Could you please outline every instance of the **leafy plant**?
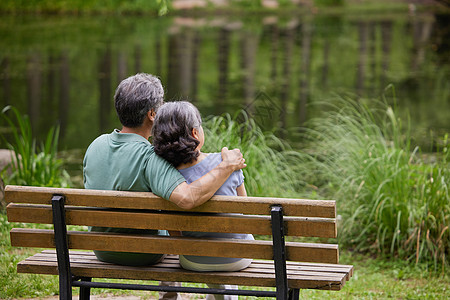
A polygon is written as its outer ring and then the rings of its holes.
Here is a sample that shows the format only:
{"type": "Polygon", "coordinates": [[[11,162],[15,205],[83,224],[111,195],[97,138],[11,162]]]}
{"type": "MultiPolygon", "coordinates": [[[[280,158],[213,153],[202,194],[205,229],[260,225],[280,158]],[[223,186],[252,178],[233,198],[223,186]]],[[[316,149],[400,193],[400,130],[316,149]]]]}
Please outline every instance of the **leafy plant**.
{"type": "Polygon", "coordinates": [[[157,0],[158,6],[159,4],[158,14],[159,16],[163,16],[163,15],[167,14],[168,10],[168,1],[170,0],[157,0]]]}
{"type": "Polygon", "coordinates": [[[340,237],[345,245],[356,250],[375,251],[383,255],[395,256],[414,262],[433,262],[434,268],[443,270],[449,265],[450,241],[450,202],[449,191],[450,181],[448,145],[448,135],[444,137],[441,148],[429,159],[421,153],[419,147],[413,147],[407,125],[404,130],[402,121],[396,116],[395,109],[382,102],[371,102],[371,108],[359,102],[341,98],[322,118],[310,121],[310,129],[306,130],[304,136],[310,143],[303,156],[302,171],[304,175],[310,174],[311,184],[318,187],[321,194],[338,201],[339,211],[343,216],[343,223],[340,229],[340,237]]]}
{"type": "Polygon", "coordinates": [[[8,123],[12,137],[12,142],[6,141],[9,148],[15,153],[11,165],[11,175],[3,171],[4,176],[6,175],[5,182],[8,184],[61,187],[68,187],[70,184],[70,178],[66,171],[62,168],[63,164],[62,160],[57,157],[59,131],[59,127],[52,127],[48,132],[45,141],[38,145],[32,133],[31,124],[28,116],[22,116],[16,108],[8,106],[3,109],[2,114],[3,119],[8,123]],[[7,115],[8,111],[13,113],[13,118],[7,115]]]}

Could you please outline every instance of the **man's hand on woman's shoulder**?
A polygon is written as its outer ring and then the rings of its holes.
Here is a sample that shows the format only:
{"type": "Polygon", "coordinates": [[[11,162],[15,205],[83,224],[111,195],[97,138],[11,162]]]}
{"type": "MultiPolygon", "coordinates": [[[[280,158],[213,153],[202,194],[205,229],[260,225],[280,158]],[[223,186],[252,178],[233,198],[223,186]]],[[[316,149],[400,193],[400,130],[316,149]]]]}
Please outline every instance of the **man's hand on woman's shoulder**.
{"type": "Polygon", "coordinates": [[[222,159],[226,166],[232,168],[234,172],[235,171],[242,169],[246,167],[245,160],[243,157],[243,155],[239,149],[236,149],[230,150],[226,147],[223,147],[221,151],[222,159]]]}
{"type": "Polygon", "coordinates": [[[191,209],[200,205],[209,200],[214,194],[224,183],[233,172],[246,167],[245,160],[239,149],[228,150],[228,148],[224,147],[221,152],[222,158],[222,162],[212,170],[197,180],[189,184],[185,182],[178,185],[173,191],[169,199],[172,202],[184,209],[191,209]]]}

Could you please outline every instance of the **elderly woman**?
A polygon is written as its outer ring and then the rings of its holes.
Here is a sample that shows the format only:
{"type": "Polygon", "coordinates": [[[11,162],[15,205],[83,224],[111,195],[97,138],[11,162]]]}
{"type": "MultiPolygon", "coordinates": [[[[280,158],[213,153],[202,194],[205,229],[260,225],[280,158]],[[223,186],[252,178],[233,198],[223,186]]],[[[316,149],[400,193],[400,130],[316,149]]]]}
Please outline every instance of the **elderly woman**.
{"type": "MultiPolygon", "coordinates": [[[[202,153],[201,149],[204,143],[205,138],[200,114],[197,108],[189,102],[182,101],[178,102],[169,102],[160,107],[154,121],[152,132],[153,138],[152,143],[157,154],[165,159],[178,169],[185,178],[188,183],[193,182],[207,173],[221,162],[221,157],[220,153],[202,153]]],[[[243,269],[250,265],[252,259],[195,256],[187,255],[180,255],[180,263],[183,268],[195,271],[235,271],[243,269]]],[[[219,189],[215,194],[222,195],[246,196],[243,172],[240,170],[234,172],[219,189]]],[[[183,236],[200,237],[227,238],[242,239],[253,239],[253,235],[245,234],[213,233],[199,232],[182,232],[183,236]]]]}

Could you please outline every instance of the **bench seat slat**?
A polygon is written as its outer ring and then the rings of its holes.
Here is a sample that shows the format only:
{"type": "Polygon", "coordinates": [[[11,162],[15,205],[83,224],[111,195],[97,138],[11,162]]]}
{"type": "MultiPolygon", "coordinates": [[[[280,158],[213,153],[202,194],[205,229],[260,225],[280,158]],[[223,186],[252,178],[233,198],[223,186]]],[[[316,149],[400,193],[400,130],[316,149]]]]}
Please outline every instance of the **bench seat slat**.
{"type": "MultiPolygon", "coordinates": [[[[223,216],[172,212],[168,218],[167,213],[132,211],[114,211],[95,208],[66,207],[66,225],[73,225],[111,227],[145,229],[179,230],[192,231],[242,233],[250,233],[264,235],[272,235],[270,216],[244,215],[221,215],[223,216]]],[[[336,237],[336,226],[335,219],[295,217],[285,217],[285,234],[289,236],[319,237],[332,238],[336,237]]],[[[11,204],[7,208],[9,222],[53,224],[52,209],[50,205],[11,204]]]]}
{"type": "MultiPolygon", "coordinates": [[[[291,260],[287,266],[287,269],[303,268],[301,270],[317,271],[319,272],[324,270],[325,266],[327,269],[325,270],[336,272],[347,273],[351,266],[334,264],[320,264],[319,268],[317,263],[307,263],[293,262],[291,260]]],[[[90,261],[88,260],[98,261],[96,257],[91,252],[87,252],[84,254],[78,254],[79,251],[71,251],[70,254],[73,260],[81,260],[90,261]]],[[[273,268],[273,260],[255,260],[252,264],[253,267],[262,268],[273,268]]],[[[45,260],[47,258],[47,254],[55,254],[55,250],[45,250],[33,256],[35,260],[41,259],[45,260]],[[48,253],[44,252],[48,251],[48,253]]],[[[164,264],[178,264],[178,256],[173,255],[169,255],[164,259],[164,264]]]]}
{"type": "MultiPolygon", "coordinates": [[[[347,279],[348,281],[353,274],[353,266],[345,265],[327,264],[307,263],[291,262],[293,261],[287,263],[287,270],[292,270],[292,271],[300,269],[303,271],[324,272],[331,272],[347,274],[347,279]]],[[[86,263],[91,262],[98,262],[97,258],[90,252],[83,254],[78,251],[70,251],[71,259],[75,261],[82,260],[86,262],[86,263]]],[[[251,266],[252,268],[267,269],[271,270],[274,268],[273,261],[269,260],[254,260],[251,266]]],[[[165,259],[160,265],[164,266],[174,264],[179,264],[178,257],[173,255],[168,255],[165,259]]],[[[53,254],[57,253],[53,250],[44,250],[41,254],[36,254],[33,259],[36,260],[47,260],[47,256],[46,251],[49,251],[48,254],[53,254]]]]}
{"type": "MultiPolygon", "coordinates": [[[[112,233],[82,232],[76,231],[68,231],[69,249],[94,250],[134,252],[141,253],[164,253],[229,257],[255,258],[262,259],[272,259],[273,255],[272,245],[272,241],[260,241],[205,239],[200,239],[185,237],[146,236],[136,235],[124,235],[112,233]]],[[[338,246],[334,244],[304,243],[291,242],[286,242],[286,254],[288,260],[297,261],[333,263],[338,263],[338,246]]],[[[53,230],[14,228],[10,232],[12,246],[23,247],[54,248],[54,235],[53,230]]]]}
{"type": "MultiPolygon", "coordinates": [[[[74,275],[79,276],[87,276],[97,278],[110,278],[177,281],[234,284],[253,286],[275,286],[273,263],[270,269],[268,261],[254,261],[250,267],[240,272],[193,272],[185,270],[179,267],[177,260],[174,256],[166,258],[163,262],[158,265],[146,267],[133,267],[121,266],[101,262],[96,259],[93,253],[85,252],[81,254],[71,251],[71,268],[74,275]],[[263,268],[254,266],[262,265],[268,266],[263,268]],[[82,257],[82,264],[77,256],[82,257]],[[91,259],[86,260],[90,255],[91,259]]],[[[295,288],[311,288],[339,290],[348,279],[351,266],[346,267],[347,272],[329,270],[327,265],[316,264],[317,271],[303,270],[301,263],[287,263],[289,286],[295,288]]],[[[23,261],[18,264],[18,272],[23,273],[57,274],[57,268],[56,255],[54,251],[44,251],[23,261]]]]}
{"type": "MultiPolygon", "coordinates": [[[[181,209],[172,203],[157,196],[149,192],[133,192],[111,191],[78,189],[33,187],[8,185],[5,189],[5,198],[8,203],[20,203],[51,204],[51,199],[54,194],[63,194],[66,198],[66,205],[79,206],[104,207],[111,207],[127,209],[146,209],[171,210],[180,211],[181,209]]],[[[335,218],[336,214],[336,208],[335,201],[331,200],[316,200],[262,197],[239,197],[238,201],[234,196],[213,196],[212,199],[200,206],[189,211],[205,212],[230,213],[241,213],[245,211],[247,214],[265,215],[269,214],[272,205],[279,204],[283,205],[283,210],[287,216],[313,217],[328,218],[335,218]]]]}
{"type": "MultiPolygon", "coordinates": [[[[302,275],[307,276],[325,278],[323,277],[331,278],[340,277],[343,272],[339,272],[333,271],[329,269],[319,268],[316,270],[312,270],[301,268],[297,266],[294,268],[287,268],[289,275],[302,275]]],[[[272,262],[272,266],[266,265],[261,266],[261,265],[256,263],[252,263],[251,266],[245,269],[245,272],[249,273],[264,274],[274,274],[274,268],[272,262]]],[[[104,265],[105,263],[98,260],[97,261],[94,255],[93,259],[87,258],[83,258],[71,257],[71,263],[78,263],[88,265],[104,265]]],[[[37,256],[28,260],[28,262],[34,261],[35,262],[50,262],[57,263],[56,256],[48,257],[49,256],[41,257],[37,256]]],[[[167,263],[164,261],[151,267],[158,268],[172,268],[179,265],[178,260],[176,263],[172,262],[167,263]]]]}
{"type": "MultiPolygon", "coordinates": [[[[301,262],[297,262],[289,261],[287,264],[287,270],[295,270],[299,268],[303,270],[322,272],[329,272],[344,273],[349,275],[349,279],[353,274],[353,266],[349,265],[316,263],[301,262]]],[[[92,252],[77,251],[71,250],[70,254],[73,259],[78,259],[91,260],[98,261],[94,254],[92,256],[92,252]]],[[[252,264],[253,267],[262,268],[266,268],[273,269],[274,265],[272,260],[254,260],[252,264]]],[[[167,255],[164,261],[164,264],[179,264],[178,256],[174,255],[167,255]]],[[[43,250],[42,252],[35,255],[36,260],[41,257],[45,259],[47,254],[55,255],[56,251],[54,250],[43,250]]]]}
{"type": "MultiPolygon", "coordinates": [[[[322,275],[325,270],[324,266],[321,265],[314,268],[308,266],[289,264],[286,268],[293,274],[301,272],[310,274],[318,276],[322,275]]],[[[251,265],[251,266],[246,269],[245,268],[246,272],[260,272],[262,273],[273,272],[274,264],[273,266],[273,261],[267,261],[267,263],[261,263],[261,260],[254,260],[251,265]]],[[[82,256],[72,255],[70,259],[72,263],[73,262],[80,263],[105,264],[109,264],[100,261],[92,254],[88,256],[82,256]]],[[[52,254],[48,254],[44,255],[36,254],[29,261],[56,261],[56,255],[52,254]]],[[[174,264],[179,264],[178,259],[165,259],[164,261],[155,266],[160,267],[170,267],[174,264]]],[[[329,268],[327,267],[326,271],[329,275],[332,272],[337,274],[346,272],[345,268],[337,269],[329,268]]]]}

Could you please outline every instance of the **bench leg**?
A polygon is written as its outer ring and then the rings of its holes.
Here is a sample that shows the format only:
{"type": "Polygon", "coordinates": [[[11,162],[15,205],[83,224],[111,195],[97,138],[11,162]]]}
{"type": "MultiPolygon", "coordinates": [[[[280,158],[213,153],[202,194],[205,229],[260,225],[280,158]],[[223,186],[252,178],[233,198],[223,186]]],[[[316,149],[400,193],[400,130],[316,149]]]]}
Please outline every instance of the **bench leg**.
{"type": "Polygon", "coordinates": [[[65,219],[65,197],[58,195],[54,195],[52,198],[52,203],[53,219],[55,239],[55,246],[57,254],[58,268],[59,278],[60,300],[72,300],[72,278],[70,270],[70,266],[69,255],[67,240],[67,231],[65,219]]]}
{"type": "MultiPolygon", "coordinates": [[[[92,288],[86,287],[80,287],[80,292],[79,299],[82,300],[89,300],[90,298],[90,289],[92,288]]],[[[81,278],[81,281],[85,281],[90,282],[92,281],[92,278],[88,277],[85,277],[81,278]]]]}
{"type": "Polygon", "coordinates": [[[284,233],[283,211],[281,205],[274,205],[271,209],[272,235],[273,241],[274,263],[275,268],[276,290],[276,300],[288,300],[288,285],[286,265],[286,255],[284,233]]]}
{"type": "Polygon", "coordinates": [[[59,282],[59,299],[62,300],[72,300],[72,289],[71,284],[68,284],[68,282],[60,277],[59,282]]]}
{"type": "Polygon", "coordinates": [[[299,298],[299,289],[289,289],[289,300],[298,300],[299,298]]]}

